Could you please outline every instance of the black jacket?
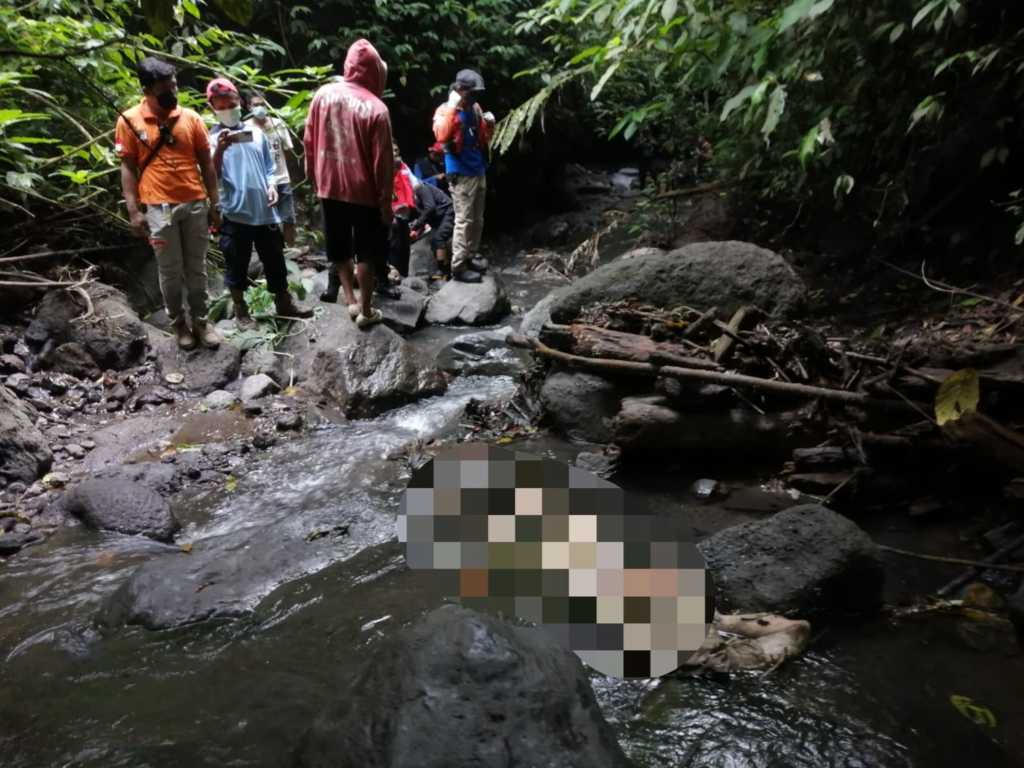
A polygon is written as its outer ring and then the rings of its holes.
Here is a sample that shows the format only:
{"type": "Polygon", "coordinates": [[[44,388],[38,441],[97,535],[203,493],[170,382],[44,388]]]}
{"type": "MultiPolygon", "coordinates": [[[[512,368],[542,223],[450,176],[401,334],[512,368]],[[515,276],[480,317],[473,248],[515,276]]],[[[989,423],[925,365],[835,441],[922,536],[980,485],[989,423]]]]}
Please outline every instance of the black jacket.
{"type": "Polygon", "coordinates": [[[414,194],[418,216],[410,225],[410,229],[415,230],[421,229],[428,222],[432,228],[436,228],[446,216],[453,212],[453,205],[451,200],[446,194],[436,187],[421,182],[416,188],[414,194]]]}

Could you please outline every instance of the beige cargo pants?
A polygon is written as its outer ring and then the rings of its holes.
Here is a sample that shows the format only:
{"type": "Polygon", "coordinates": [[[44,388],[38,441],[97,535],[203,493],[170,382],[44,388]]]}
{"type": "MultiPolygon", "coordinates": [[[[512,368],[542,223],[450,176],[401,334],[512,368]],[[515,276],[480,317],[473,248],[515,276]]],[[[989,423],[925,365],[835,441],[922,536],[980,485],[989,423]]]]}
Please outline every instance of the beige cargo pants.
{"type": "Polygon", "coordinates": [[[149,240],[157,259],[160,289],[168,316],[172,323],[185,320],[183,309],[183,292],[187,292],[190,319],[192,323],[206,319],[208,303],[206,259],[209,243],[208,202],[204,200],[187,203],[147,205],[145,214],[150,233],[149,240]]]}
{"type": "Polygon", "coordinates": [[[456,272],[468,267],[468,261],[478,253],[483,230],[486,192],[486,176],[468,176],[461,175],[449,177],[455,216],[452,250],[452,271],[456,272]]]}

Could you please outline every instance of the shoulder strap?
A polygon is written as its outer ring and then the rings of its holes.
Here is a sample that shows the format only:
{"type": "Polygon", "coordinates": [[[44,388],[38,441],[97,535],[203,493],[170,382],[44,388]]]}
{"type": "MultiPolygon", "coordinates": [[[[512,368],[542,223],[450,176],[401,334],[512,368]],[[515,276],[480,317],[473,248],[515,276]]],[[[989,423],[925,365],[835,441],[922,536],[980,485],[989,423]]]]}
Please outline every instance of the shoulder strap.
{"type": "MultiPolygon", "coordinates": [[[[160,131],[160,138],[156,145],[139,166],[138,173],[138,180],[141,181],[144,172],[165,144],[167,135],[172,131],[178,119],[177,116],[167,124],[167,131],[160,131]]],[[[130,128],[135,129],[123,114],[121,117],[127,121],[130,128]]],[[[148,147],[148,141],[144,141],[148,147]]]]}

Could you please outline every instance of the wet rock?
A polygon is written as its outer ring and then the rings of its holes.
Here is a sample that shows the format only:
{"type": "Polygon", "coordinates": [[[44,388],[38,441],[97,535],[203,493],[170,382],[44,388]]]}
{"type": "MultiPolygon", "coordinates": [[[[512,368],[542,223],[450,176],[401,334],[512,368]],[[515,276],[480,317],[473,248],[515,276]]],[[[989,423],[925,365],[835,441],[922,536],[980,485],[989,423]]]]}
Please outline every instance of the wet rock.
{"type": "Polygon", "coordinates": [[[681,412],[673,408],[665,398],[659,396],[623,398],[621,409],[612,422],[612,440],[622,448],[623,454],[632,458],[664,457],[669,456],[680,459],[725,455],[750,458],[768,458],[787,456],[790,443],[784,416],[762,415],[748,409],[739,407],[721,411],[714,410],[681,412]]]}
{"type": "Polygon", "coordinates": [[[775,315],[788,315],[802,304],[806,289],[801,279],[780,255],[751,244],[737,241],[695,243],[670,252],[660,252],[650,249],[632,258],[621,258],[599,268],[568,286],[556,289],[550,306],[552,319],[561,323],[571,322],[585,305],[596,302],[608,302],[635,297],[660,308],[686,305],[700,308],[715,305],[726,315],[744,304],[753,304],[775,315]]]}
{"type": "Polygon", "coordinates": [[[530,309],[523,318],[519,330],[521,334],[530,338],[537,338],[545,324],[551,321],[551,309],[559,295],[559,288],[545,296],[530,309]]]}
{"type": "MultiPolygon", "coordinates": [[[[25,339],[29,346],[39,352],[49,342],[58,349],[67,342],[78,343],[101,369],[122,370],[142,362],[145,356],[147,340],[145,327],[128,302],[124,294],[112,287],[97,283],[87,287],[95,312],[88,322],[72,322],[85,312],[84,302],[77,295],[61,290],[54,290],[47,293],[37,306],[35,319],[26,330],[25,339]]],[[[50,360],[56,360],[55,355],[49,355],[50,360]]]]}
{"type": "Polygon", "coordinates": [[[134,479],[125,472],[87,479],[77,484],[65,492],[64,505],[67,512],[74,515],[91,527],[131,535],[141,534],[159,541],[170,541],[180,526],[173,515],[166,499],[151,485],[142,479],[134,479]]]}
{"type": "MultiPolygon", "coordinates": [[[[175,552],[153,558],[141,565],[107,603],[100,618],[107,625],[138,624],[150,629],[167,629],[206,620],[239,617],[250,612],[279,585],[312,573],[376,544],[381,544],[393,538],[394,527],[384,502],[359,496],[333,500],[328,504],[311,506],[308,498],[279,501],[280,518],[270,523],[194,541],[190,555],[175,552]]],[[[211,481],[223,485],[225,477],[212,472],[211,481]]]]}
{"type": "Polygon", "coordinates": [[[74,342],[68,342],[57,347],[52,355],[51,370],[86,380],[96,380],[102,372],[86,349],[82,344],[74,342]]]}
{"type": "Polygon", "coordinates": [[[155,406],[173,402],[177,399],[172,391],[160,385],[150,385],[141,388],[130,398],[126,404],[128,410],[133,412],[139,410],[142,406],[149,405],[155,406]]]}
{"type": "Polygon", "coordinates": [[[402,286],[410,288],[412,290],[422,294],[429,294],[429,285],[422,277],[410,276],[402,280],[402,286]]]}
{"type": "Polygon", "coordinates": [[[610,479],[618,469],[618,452],[604,452],[600,453],[588,452],[580,452],[574,462],[575,466],[604,479],[610,479]]]}
{"type": "Polygon", "coordinates": [[[31,386],[31,377],[26,374],[20,373],[16,373],[8,376],[6,380],[6,387],[20,396],[24,396],[28,394],[29,389],[31,386]]]}
{"type": "Polygon", "coordinates": [[[766,611],[804,617],[833,613],[837,614],[876,609],[881,603],[884,571],[877,549],[869,536],[852,521],[822,506],[810,504],[792,507],[765,520],[746,523],[720,531],[698,545],[713,576],[716,588],[716,607],[720,610],[766,611]]]}
{"type": "Polygon", "coordinates": [[[303,425],[303,419],[300,413],[290,412],[281,415],[276,420],[275,424],[278,431],[297,431],[301,429],[303,425]]]}
{"type": "Polygon", "coordinates": [[[404,285],[398,287],[402,297],[398,299],[391,299],[375,296],[374,305],[380,309],[384,317],[384,323],[397,332],[402,334],[411,333],[421,324],[427,305],[427,298],[424,294],[404,285]]]}
{"type": "Polygon", "coordinates": [[[223,390],[215,390],[203,398],[203,404],[208,408],[212,410],[217,410],[229,408],[238,402],[239,398],[233,393],[223,390]]]}
{"type": "Polygon", "coordinates": [[[257,374],[243,379],[240,389],[240,396],[243,401],[249,401],[256,400],[271,394],[279,388],[277,384],[272,378],[265,374],[257,374]]]}
{"type": "Polygon", "coordinates": [[[410,259],[408,273],[411,276],[422,277],[427,277],[435,273],[437,266],[436,258],[429,246],[429,238],[419,241],[413,244],[410,250],[410,259]]]}
{"type": "Polygon", "coordinates": [[[221,389],[238,378],[241,366],[241,349],[229,343],[221,343],[217,349],[198,349],[187,352],[179,349],[174,338],[161,338],[154,344],[157,354],[157,367],[162,376],[173,373],[179,373],[184,376],[183,387],[193,394],[204,395],[217,389],[221,389]]]}
{"type": "Polygon", "coordinates": [[[325,312],[308,325],[306,331],[286,340],[281,350],[292,354],[290,359],[297,369],[295,378],[309,377],[305,388],[331,398],[347,416],[367,416],[424,397],[442,393],[446,387],[443,376],[430,359],[387,327],[379,325],[360,331],[350,319],[344,307],[328,305],[325,312]]]}
{"type": "Polygon", "coordinates": [[[39,385],[48,392],[55,396],[61,396],[67,393],[69,389],[77,383],[73,378],[65,374],[55,373],[47,373],[39,378],[39,385]]]}
{"type": "Polygon", "coordinates": [[[81,445],[70,443],[63,447],[65,451],[71,458],[78,459],[84,458],[86,451],[81,445]]]}
{"type": "Polygon", "coordinates": [[[31,483],[50,469],[53,461],[53,456],[45,437],[36,427],[32,416],[27,407],[4,386],[0,386],[0,478],[8,482],[14,480],[31,483]]]}
{"type": "Polygon", "coordinates": [[[26,369],[25,362],[18,356],[11,354],[0,355],[0,374],[9,374],[24,373],[26,369]]]}
{"type": "Polygon", "coordinates": [[[24,533],[6,533],[0,536],[0,556],[6,557],[15,554],[25,547],[43,540],[44,536],[40,531],[30,530],[24,533]]]}
{"type": "Polygon", "coordinates": [[[427,322],[435,324],[450,324],[483,325],[496,322],[509,313],[511,306],[508,298],[499,280],[488,273],[479,284],[475,284],[452,281],[446,283],[442,289],[431,297],[426,313],[427,322]]]}
{"type": "Polygon", "coordinates": [[[450,766],[505,768],[513,765],[570,768],[626,768],[630,765],[601,712],[583,668],[577,657],[536,628],[519,627],[451,604],[435,610],[381,644],[352,682],[338,688],[337,703],[314,723],[300,747],[298,764],[306,768],[440,768],[450,766]]]}
{"type": "Polygon", "coordinates": [[[524,367],[522,358],[505,343],[505,339],[512,329],[509,325],[496,330],[467,334],[460,336],[441,349],[437,356],[437,364],[445,372],[457,375],[506,375],[513,376],[523,371],[524,367]]]}
{"type": "Polygon", "coordinates": [[[112,387],[107,394],[108,400],[116,402],[122,402],[126,400],[130,397],[130,392],[126,386],[122,383],[119,383],[112,387]]]}
{"type": "Polygon", "coordinates": [[[573,439],[595,442],[608,442],[612,435],[611,423],[619,408],[621,394],[616,385],[598,376],[582,373],[557,372],[548,376],[542,385],[540,396],[545,411],[559,430],[573,439]]]}
{"type": "Polygon", "coordinates": [[[253,433],[252,441],[253,447],[259,450],[265,450],[273,446],[277,442],[277,438],[273,433],[266,430],[258,430],[253,433]]]}
{"type": "Polygon", "coordinates": [[[261,345],[247,351],[244,355],[241,366],[241,375],[247,377],[259,374],[265,374],[275,380],[277,384],[283,385],[288,382],[280,380],[280,369],[278,357],[271,348],[261,345]]]}

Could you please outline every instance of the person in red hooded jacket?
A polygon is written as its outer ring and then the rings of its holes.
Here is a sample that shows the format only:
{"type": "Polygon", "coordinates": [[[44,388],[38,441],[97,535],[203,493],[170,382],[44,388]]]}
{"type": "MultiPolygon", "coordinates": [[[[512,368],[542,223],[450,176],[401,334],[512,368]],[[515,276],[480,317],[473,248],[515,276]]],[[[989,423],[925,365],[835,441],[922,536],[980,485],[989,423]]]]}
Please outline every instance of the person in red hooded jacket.
{"type": "MultiPolygon", "coordinates": [[[[388,109],[381,100],[386,80],[386,66],[371,42],[361,38],[349,48],[345,59],[343,80],[322,86],[313,97],[307,119],[304,137],[306,173],[322,205],[328,258],[339,277],[349,312],[361,329],[380,321],[383,314],[372,306],[376,271],[387,258],[389,228],[392,220],[393,170],[392,134],[388,109]],[[360,290],[360,302],[356,301],[354,290],[356,277],[360,290]]],[[[337,291],[329,291],[320,297],[326,301],[337,301],[337,291]]]]}

